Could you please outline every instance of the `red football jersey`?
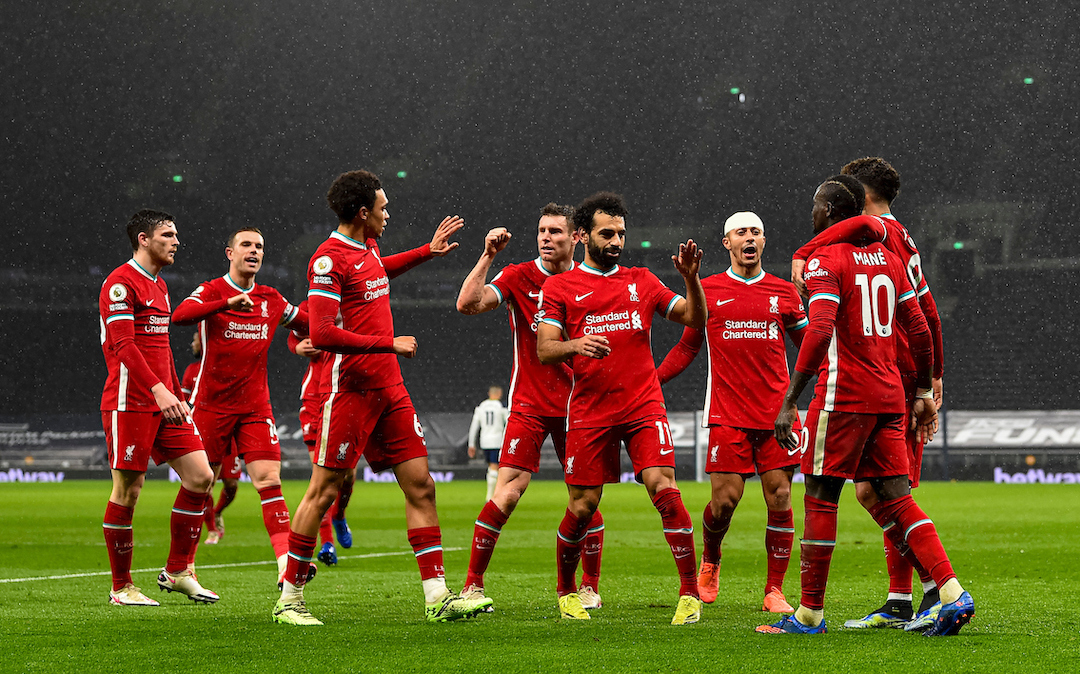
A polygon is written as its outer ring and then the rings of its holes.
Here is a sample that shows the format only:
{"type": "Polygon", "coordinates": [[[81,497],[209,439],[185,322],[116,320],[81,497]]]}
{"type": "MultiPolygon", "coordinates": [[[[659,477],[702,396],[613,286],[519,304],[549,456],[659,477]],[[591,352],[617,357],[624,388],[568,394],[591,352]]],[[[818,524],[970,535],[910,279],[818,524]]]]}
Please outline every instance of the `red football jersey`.
{"type": "Polygon", "coordinates": [[[568,404],[567,429],[602,427],[631,422],[653,414],[665,414],[664,402],[651,351],[651,326],[654,313],[667,317],[681,296],[666,287],[649,269],[616,266],[604,273],[581,263],[574,269],[550,278],[544,284],[541,299],[541,321],[561,328],[566,339],[575,339],[588,333],[607,337],[611,353],[602,360],[576,356],[569,361],[573,372],[573,387],[568,404]]]}
{"type": "Polygon", "coordinates": [[[181,378],[181,390],[186,401],[190,401],[191,397],[200,369],[201,361],[195,361],[187,366],[181,378]]]}
{"type": "Polygon", "coordinates": [[[542,365],[538,359],[536,333],[539,317],[539,300],[542,287],[546,279],[555,275],[544,267],[539,257],[532,261],[507,266],[487,284],[507,307],[513,345],[513,365],[508,397],[508,410],[537,416],[554,417],[564,416],[572,382],[572,372],[568,364],[542,365]]]}
{"type": "MultiPolygon", "coordinates": [[[[314,303],[310,301],[316,297],[331,300],[338,305],[336,326],[348,332],[370,337],[380,352],[364,353],[328,353],[324,362],[321,382],[322,394],[348,390],[353,391],[386,388],[403,382],[397,357],[392,351],[394,329],[389,297],[390,292],[389,277],[373,238],[363,244],[336,231],[315,251],[309,264],[309,306],[314,312],[314,303]]],[[[312,314],[310,321],[312,333],[316,332],[318,317],[312,314]]]]}
{"type": "MultiPolygon", "coordinates": [[[[301,401],[319,402],[321,395],[321,387],[322,365],[327,356],[327,352],[321,350],[315,357],[307,359],[308,363],[301,385],[300,397],[301,401]]],[[[289,334],[288,340],[290,351],[295,351],[296,344],[308,336],[299,334],[295,331],[289,334]]],[[[303,311],[308,311],[308,300],[304,299],[298,307],[303,311]]]]}
{"type": "Polygon", "coordinates": [[[903,262],[880,243],[874,243],[864,248],[842,243],[822,248],[809,258],[804,274],[809,293],[810,323],[796,365],[798,372],[809,373],[818,370],[815,397],[809,407],[831,411],[874,414],[905,413],[906,401],[897,363],[896,323],[906,325],[916,348],[916,362],[929,366],[933,360],[929,332],[903,262]]]}
{"type": "Polygon", "coordinates": [[[807,326],[807,316],[793,284],[763,271],[753,278],[743,278],[729,268],[725,273],[712,275],[702,280],[709,312],[705,332],[709,361],[703,423],[765,430],[772,429],[789,382],[789,372],[784,339],[788,331],[800,331],[807,326]]]}
{"type": "Polygon", "coordinates": [[[202,344],[201,369],[191,396],[192,405],[210,411],[226,414],[237,414],[255,411],[271,405],[267,377],[268,352],[277,327],[291,323],[299,313],[298,309],[271,287],[256,283],[249,289],[243,289],[227,275],[201,284],[177,308],[175,320],[185,322],[206,311],[205,306],[226,300],[242,292],[247,294],[254,306],[248,311],[221,310],[202,318],[198,327],[202,344]]]}
{"type": "MultiPolygon", "coordinates": [[[[795,253],[793,258],[805,260],[820,247],[834,243],[845,242],[856,244],[867,239],[881,242],[886,248],[897,256],[906,267],[909,277],[918,297],[925,317],[931,329],[934,341],[935,377],[943,377],[943,352],[940,317],[923,272],[921,257],[915,242],[908,231],[890,213],[882,216],[861,215],[837,223],[817,235],[795,253]]],[[[917,371],[911,355],[906,331],[902,328],[897,331],[899,367],[902,372],[911,373],[917,371]]]]}
{"type": "Polygon", "coordinates": [[[132,259],[114,270],[106,279],[99,294],[101,341],[108,374],[102,395],[101,411],[159,411],[158,406],[150,389],[159,382],[164,383],[173,394],[182,397],[169,340],[171,306],[166,282],[159,276],[152,275],[132,259]]]}

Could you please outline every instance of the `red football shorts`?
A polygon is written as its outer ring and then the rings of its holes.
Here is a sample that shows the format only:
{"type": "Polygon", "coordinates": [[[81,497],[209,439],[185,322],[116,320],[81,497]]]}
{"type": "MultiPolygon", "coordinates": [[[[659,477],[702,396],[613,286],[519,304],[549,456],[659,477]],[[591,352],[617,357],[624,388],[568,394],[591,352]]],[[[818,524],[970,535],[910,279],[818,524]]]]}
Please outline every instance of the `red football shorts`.
{"type": "Polygon", "coordinates": [[[280,462],[281,456],[276,423],[269,409],[256,413],[238,414],[227,414],[196,408],[192,413],[207,451],[209,462],[213,464],[224,464],[228,456],[234,452],[244,459],[246,464],[261,460],[280,462]]]}
{"type": "Polygon", "coordinates": [[[705,473],[736,473],[746,477],[771,470],[798,466],[805,446],[802,442],[801,425],[797,420],[793,431],[801,437],[799,447],[789,451],[779,445],[772,430],[748,429],[722,425],[709,426],[709,438],[705,469],[705,473]]]}
{"type": "Polygon", "coordinates": [[[219,479],[239,479],[242,473],[243,467],[243,463],[239,454],[233,451],[223,461],[219,476],[219,479]]]}
{"type": "Polygon", "coordinates": [[[869,479],[908,475],[907,448],[905,437],[906,417],[902,414],[866,414],[825,411],[811,407],[808,411],[805,427],[808,432],[807,449],[803,455],[801,466],[802,473],[810,475],[839,477],[861,481],[869,479]]]}
{"type": "Polygon", "coordinates": [[[299,419],[301,426],[304,442],[310,449],[314,449],[318,441],[319,437],[321,414],[321,400],[312,400],[304,399],[299,414],[299,419]]]}
{"type": "Polygon", "coordinates": [[[102,411],[102,417],[108,453],[109,464],[112,469],[146,472],[150,457],[159,465],[204,448],[195,425],[189,421],[181,425],[166,424],[161,412],[121,411],[102,411]]]}
{"type": "Polygon", "coordinates": [[[924,445],[918,441],[916,430],[910,427],[910,421],[913,409],[917,387],[917,375],[913,373],[901,373],[901,378],[905,392],[907,408],[906,425],[906,438],[909,455],[909,480],[912,488],[918,487],[921,474],[921,467],[924,445]]]}
{"type": "Polygon", "coordinates": [[[550,434],[561,465],[565,464],[566,421],[565,417],[542,417],[512,412],[509,415],[499,458],[499,466],[512,468],[532,473],[538,473],[542,448],[545,438],[550,434]]]}
{"type": "Polygon", "coordinates": [[[652,467],[675,467],[674,448],[666,415],[657,414],[632,422],[611,427],[595,428],[579,428],[566,431],[566,457],[564,467],[565,483],[577,486],[597,486],[602,484],[620,482],[621,462],[620,442],[625,443],[635,476],[639,481],[642,470],[652,467]]]}
{"type": "Polygon", "coordinates": [[[322,467],[339,470],[356,467],[360,457],[364,456],[373,471],[378,472],[415,458],[428,456],[423,430],[404,384],[398,384],[387,388],[358,391],[345,391],[329,394],[323,405],[320,435],[314,463],[322,467]]]}

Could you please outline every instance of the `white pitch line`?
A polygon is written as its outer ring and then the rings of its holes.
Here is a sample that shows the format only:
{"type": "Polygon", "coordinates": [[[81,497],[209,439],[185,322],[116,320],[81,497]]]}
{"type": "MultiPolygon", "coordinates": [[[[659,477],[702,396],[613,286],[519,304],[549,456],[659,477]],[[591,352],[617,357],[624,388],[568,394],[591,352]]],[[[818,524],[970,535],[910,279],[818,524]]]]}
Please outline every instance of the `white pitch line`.
{"type": "MultiPolygon", "coordinates": [[[[53,580],[107,576],[111,576],[111,572],[93,572],[20,578],[0,578],[0,584],[22,582],[46,580],[53,580]]],[[[261,560],[260,561],[209,565],[199,565],[199,570],[257,566],[262,565],[275,565],[277,561],[261,560]]],[[[398,552],[373,553],[358,555],[338,556],[338,560],[377,558],[413,554],[413,551],[396,551],[398,552]]],[[[130,572],[137,573],[160,572],[160,566],[151,568],[135,569],[130,572]]],[[[444,552],[456,552],[465,548],[444,548],[444,552]]]]}

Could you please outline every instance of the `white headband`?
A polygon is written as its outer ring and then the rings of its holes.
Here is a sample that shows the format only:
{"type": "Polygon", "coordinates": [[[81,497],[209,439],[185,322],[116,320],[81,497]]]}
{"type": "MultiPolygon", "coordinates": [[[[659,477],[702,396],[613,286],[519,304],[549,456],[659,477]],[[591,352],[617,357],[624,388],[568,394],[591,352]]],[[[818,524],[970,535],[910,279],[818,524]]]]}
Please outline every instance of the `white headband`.
{"type": "Polygon", "coordinates": [[[725,223],[724,232],[725,237],[733,230],[743,228],[757,228],[764,232],[764,227],[760,218],[752,212],[747,211],[745,212],[739,212],[729,217],[725,223]]]}

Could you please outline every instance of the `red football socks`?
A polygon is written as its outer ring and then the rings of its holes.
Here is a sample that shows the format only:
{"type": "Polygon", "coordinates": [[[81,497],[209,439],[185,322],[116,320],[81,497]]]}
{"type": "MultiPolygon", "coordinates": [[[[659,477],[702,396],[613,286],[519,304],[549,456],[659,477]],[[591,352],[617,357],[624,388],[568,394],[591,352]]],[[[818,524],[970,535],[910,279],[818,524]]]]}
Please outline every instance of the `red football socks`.
{"type": "Polygon", "coordinates": [[[793,520],[793,512],[790,508],[783,511],[768,511],[768,516],[765,537],[765,545],[767,553],[767,577],[765,590],[766,594],[774,588],[781,589],[789,565],[791,550],[793,546],[795,532],[793,520]]]}
{"type": "Polygon", "coordinates": [[[604,534],[604,522],[601,513],[597,510],[590,521],[583,545],[581,562],[582,572],[581,587],[592,587],[594,591],[598,591],[601,567],[601,562],[604,534]]]}
{"type": "Polygon", "coordinates": [[[831,559],[835,545],[837,532],[838,508],[836,504],[809,496],[804,496],[805,517],[803,538],[801,544],[801,607],[811,610],[822,610],[831,559]]]}
{"type": "Polygon", "coordinates": [[[714,517],[710,501],[705,507],[703,514],[703,547],[702,558],[705,563],[716,564],[720,562],[722,556],[721,543],[730,526],[730,517],[718,519],[714,517]]]}
{"type": "Polygon", "coordinates": [[[294,532],[290,532],[288,536],[288,554],[284,580],[301,589],[306,584],[309,570],[313,559],[316,542],[315,538],[294,532]]]}
{"type": "Polygon", "coordinates": [[[680,596],[690,595],[696,598],[699,594],[697,582],[696,561],[692,521],[683,503],[679,490],[675,488],[667,488],[656,493],[653,503],[661,516],[664,534],[673,555],[680,578],[680,596]]]}
{"type": "Polygon", "coordinates": [[[165,569],[173,575],[185,570],[194,558],[194,553],[200,537],[205,506],[207,502],[206,493],[198,493],[190,491],[181,485],[172,510],[170,521],[171,540],[169,553],[165,569]]]}
{"type": "Polygon", "coordinates": [[[413,528],[408,530],[408,539],[413,549],[419,568],[421,580],[446,577],[443,561],[443,549],[441,543],[441,531],[439,526],[413,528]]]}
{"type": "Polygon", "coordinates": [[[576,576],[577,568],[581,554],[583,542],[588,530],[591,517],[578,519],[568,508],[558,528],[556,546],[558,568],[557,585],[557,596],[563,596],[577,591],[576,576]]]}
{"type": "Polygon", "coordinates": [[[483,587],[484,583],[483,578],[489,563],[502,528],[508,519],[508,515],[504,514],[490,499],[484,505],[475,522],[468,572],[465,583],[465,587],[472,585],[483,587]]]}
{"type": "Polygon", "coordinates": [[[259,494],[264,524],[269,536],[274,552],[275,558],[287,553],[289,549],[290,519],[289,511],[281,490],[280,484],[259,490],[259,494]]]}
{"type": "Polygon", "coordinates": [[[112,575],[113,590],[119,590],[128,584],[132,582],[130,572],[132,560],[133,538],[132,524],[133,508],[119,505],[109,500],[103,519],[103,529],[112,575]]]}

